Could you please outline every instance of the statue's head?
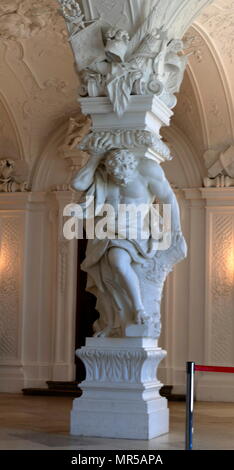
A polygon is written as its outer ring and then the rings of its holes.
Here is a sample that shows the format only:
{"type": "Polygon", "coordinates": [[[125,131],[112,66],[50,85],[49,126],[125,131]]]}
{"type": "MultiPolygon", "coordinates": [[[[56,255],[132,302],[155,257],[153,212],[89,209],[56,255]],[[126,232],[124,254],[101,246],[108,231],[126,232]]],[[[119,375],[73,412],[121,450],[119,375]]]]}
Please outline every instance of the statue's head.
{"type": "Polygon", "coordinates": [[[105,162],[105,166],[108,174],[114,179],[116,183],[122,186],[126,186],[130,182],[133,180],[136,174],[136,170],[138,165],[138,161],[134,154],[129,151],[125,149],[121,150],[115,150],[110,151],[107,155],[105,162]]]}

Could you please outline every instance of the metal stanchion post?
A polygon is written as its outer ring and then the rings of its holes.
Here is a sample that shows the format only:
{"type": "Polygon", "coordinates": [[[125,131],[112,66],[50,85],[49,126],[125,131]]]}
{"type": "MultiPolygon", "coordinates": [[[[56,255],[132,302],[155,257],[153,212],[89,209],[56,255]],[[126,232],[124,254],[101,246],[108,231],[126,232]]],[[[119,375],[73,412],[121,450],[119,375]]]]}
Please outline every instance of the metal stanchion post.
{"type": "Polygon", "coordinates": [[[193,419],[194,397],[194,381],[195,363],[193,362],[187,362],[187,383],[186,404],[186,440],[186,450],[192,450],[193,446],[193,419]]]}

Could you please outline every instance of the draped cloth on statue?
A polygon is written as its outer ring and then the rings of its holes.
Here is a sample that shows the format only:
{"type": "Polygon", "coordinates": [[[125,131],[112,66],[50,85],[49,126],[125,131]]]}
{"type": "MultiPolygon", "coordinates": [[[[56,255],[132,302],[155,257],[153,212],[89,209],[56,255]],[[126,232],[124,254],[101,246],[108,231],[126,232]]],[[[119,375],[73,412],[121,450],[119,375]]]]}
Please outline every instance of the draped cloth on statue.
{"type": "Polygon", "coordinates": [[[126,110],[128,106],[132,92],[133,86],[136,80],[142,76],[142,72],[140,72],[130,64],[112,64],[111,73],[107,75],[107,89],[110,100],[113,105],[114,111],[120,116],[122,116],[126,110]],[[119,96],[122,96],[120,101],[119,96]]]}
{"type": "MultiPolygon", "coordinates": [[[[122,249],[128,252],[133,263],[144,264],[147,259],[151,259],[155,256],[157,245],[150,235],[148,239],[141,239],[140,236],[135,239],[128,239],[118,238],[118,233],[116,233],[116,238],[110,239],[106,238],[102,239],[97,238],[89,239],[86,252],[86,257],[81,266],[82,270],[88,273],[87,285],[86,290],[97,296],[97,309],[101,315],[100,322],[105,328],[105,313],[106,309],[112,309],[116,314],[115,326],[117,329],[120,325],[118,320],[119,312],[122,311],[124,305],[125,314],[130,308],[126,294],[120,285],[117,274],[112,272],[108,258],[108,253],[109,249],[114,247],[122,249]]],[[[101,219],[100,215],[106,202],[108,189],[108,175],[100,166],[95,173],[93,183],[85,193],[86,198],[86,202],[80,203],[86,220],[90,218],[90,206],[94,201],[94,212],[95,216],[94,225],[96,225],[101,219]]]]}

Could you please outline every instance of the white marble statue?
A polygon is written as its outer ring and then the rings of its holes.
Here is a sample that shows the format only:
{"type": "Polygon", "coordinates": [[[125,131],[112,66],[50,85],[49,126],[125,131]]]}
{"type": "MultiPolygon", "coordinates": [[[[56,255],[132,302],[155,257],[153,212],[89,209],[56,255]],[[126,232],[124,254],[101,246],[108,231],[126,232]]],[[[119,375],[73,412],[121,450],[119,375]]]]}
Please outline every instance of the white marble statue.
{"type": "Polygon", "coordinates": [[[185,258],[187,248],[181,229],[179,207],[175,196],[159,164],[171,158],[169,149],[160,137],[160,127],[169,125],[176,101],[174,94],[179,91],[188,57],[183,54],[184,45],[182,41],[185,32],[201,11],[211,0],[58,0],[67,25],[70,43],[74,54],[76,68],[81,81],[80,100],[82,112],[91,116],[92,130],[79,144],[79,149],[90,154],[89,160],[72,181],[73,189],[83,192],[84,201],[80,203],[79,211],[85,219],[88,242],[86,256],[81,268],[88,273],[87,289],[97,297],[96,308],[101,316],[94,325],[95,338],[88,338],[84,347],[76,352],[86,366],[86,379],[82,384],[83,396],[74,402],[71,418],[71,431],[74,435],[150,439],[168,432],[169,422],[166,400],[159,395],[160,383],[156,378],[158,365],[167,353],[157,346],[161,328],[160,307],[165,279],[175,264],[185,258]],[[171,206],[171,227],[165,227],[161,210],[151,205],[156,201],[171,206]],[[124,205],[132,208],[132,217],[121,219],[121,209],[124,205]],[[88,236],[89,228],[94,225],[95,236],[88,236]],[[143,205],[146,210],[139,219],[138,214],[143,205]],[[156,220],[162,224],[155,233],[156,220]],[[106,217],[107,206],[112,209],[106,217]],[[164,236],[168,242],[163,245],[164,236]],[[107,234],[103,228],[107,224],[107,234]]]}
{"type": "MultiPolygon", "coordinates": [[[[179,210],[176,198],[160,166],[152,160],[138,158],[132,153],[125,149],[115,149],[103,154],[103,148],[106,148],[106,140],[104,136],[99,143],[85,167],[76,175],[72,183],[73,188],[79,191],[85,191],[87,196],[95,196],[95,224],[100,221],[103,204],[109,204],[114,208],[117,220],[119,204],[131,204],[136,208],[143,204],[147,204],[150,208],[155,199],[163,203],[171,205],[171,212],[172,238],[171,247],[165,251],[157,251],[157,245],[149,232],[148,238],[142,239],[141,232],[143,221],[137,227],[137,239],[128,238],[129,226],[126,231],[126,239],[121,237],[110,239],[89,239],[85,260],[81,268],[88,273],[88,282],[87,289],[97,296],[97,309],[101,315],[95,326],[96,336],[124,336],[126,327],[135,324],[144,326],[142,330],[138,330],[138,335],[156,337],[160,336],[160,303],[164,281],[174,265],[186,256],[186,245],[181,230],[179,210]]],[[[87,203],[83,204],[87,212],[87,203]]]]}

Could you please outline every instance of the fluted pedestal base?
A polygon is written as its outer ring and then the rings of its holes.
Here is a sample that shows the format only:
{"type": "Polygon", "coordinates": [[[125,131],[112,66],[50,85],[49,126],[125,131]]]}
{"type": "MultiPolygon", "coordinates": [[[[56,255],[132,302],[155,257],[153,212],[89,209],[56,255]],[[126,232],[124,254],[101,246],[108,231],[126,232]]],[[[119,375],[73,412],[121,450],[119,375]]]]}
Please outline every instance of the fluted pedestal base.
{"type": "Polygon", "coordinates": [[[80,385],[84,396],[74,400],[71,415],[71,434],[82,436],[137,439],[151,439],[169,431],[169,413],[167,405],[167,400],[159,395],[159,391],[162,385],[156,378],[157,369],[159,364],[167,353],[158,347],[155,339],[147,338],[100,339],[90,338],[86,342],[86,346],[76,352],[86,365],[87,379],[80,385]]]}

